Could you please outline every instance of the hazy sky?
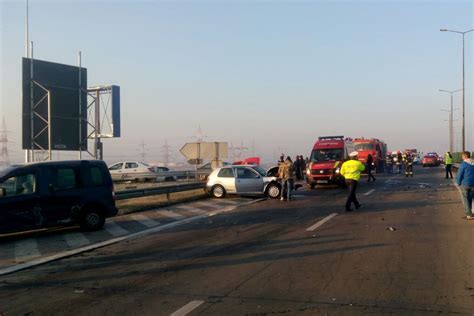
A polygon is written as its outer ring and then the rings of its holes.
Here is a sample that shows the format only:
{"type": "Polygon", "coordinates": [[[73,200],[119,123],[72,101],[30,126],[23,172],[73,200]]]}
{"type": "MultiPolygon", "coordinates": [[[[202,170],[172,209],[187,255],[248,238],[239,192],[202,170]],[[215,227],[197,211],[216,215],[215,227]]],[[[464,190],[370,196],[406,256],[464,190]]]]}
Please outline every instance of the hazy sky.
{"type": "MultiPolygon", "coordinates": [[[[355,137],[376,137],[386,140],[390,149],[418,148],[424,151],[445,151],[448,145],[446,113],[439,110],[449,106],[449,95],[441,93],[437,89],[455,90],[461,87],[461,36],[453,33],[440,33],[440,27],[464,31],[473,28],[474,6],[472,1],[151,1],[50,1],[30,0],[30,39],[34,41],[34,58],[76,65],[78,51],[82,50],[82,65],[88,68],[88,85],[115,84],[122,86],[122,139],[105,141],[105,158],[110,161],[139,157],[139,144],[143,139],[147,146],[147,161],[162,161],[161,147],[167,138],[175,158],[181,159],[178,149],[196,133],[199,123],[210,141],[226,141],[250,147],[253,140],[256,153],[268,160],[282,152],[308,155],[317,136],[333,134],[355,137]]],[[[9,147],[13,160],[21,161],[21,58],[25,53],[25,1],[0,1],[1,109],[6,117],[12,143],[9,147]]],[[[474,32],[466,35],[466,70],[467,146],[474,151],[472,95],[474,32]]],[[[455,107],[461,107],[461,93],[455,96],[455,107]]],[[[461,121],[454,123],[459,136],[461,121]]]]}

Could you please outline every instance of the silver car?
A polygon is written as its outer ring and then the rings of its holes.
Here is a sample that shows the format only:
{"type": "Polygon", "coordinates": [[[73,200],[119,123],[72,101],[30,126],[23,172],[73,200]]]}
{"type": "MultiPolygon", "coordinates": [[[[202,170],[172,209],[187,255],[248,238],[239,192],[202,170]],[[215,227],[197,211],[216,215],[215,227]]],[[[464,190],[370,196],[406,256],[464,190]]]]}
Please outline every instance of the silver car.
{"type": "Polygon", "coordinates": [[[118,162],[109,167],[109,171],[112,177],[113,181],[133,181],[142,182],[153,181],[157,181],[157,173],[147,164],[134,161],[118,162]]]}
{"type": "Polygon", "coordinates": [[[279,198],[281,191],[281,185],[277,182],[277,177],[269,175],[265,169],[257,166],[224,166],[226,167],[217,168],[209,175],[206,187],[208,193],[217,198],[222,198],[228,194],[249,195],[265,195],[271,198],[279,198]]]}

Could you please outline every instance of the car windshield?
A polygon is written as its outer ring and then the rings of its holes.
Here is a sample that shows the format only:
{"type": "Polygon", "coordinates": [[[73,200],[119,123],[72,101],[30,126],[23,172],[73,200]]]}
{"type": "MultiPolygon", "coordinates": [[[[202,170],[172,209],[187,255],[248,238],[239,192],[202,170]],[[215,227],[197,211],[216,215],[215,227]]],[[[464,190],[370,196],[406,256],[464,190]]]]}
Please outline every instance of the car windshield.
{"type": "Polygon", "coordinates": [[[338,161],[342,160],[343,156],[343,149],[339,148],[335,148],[337,149],[314,149],[311,155],[311,162],[315,162],[334,161],[338,161]]]}
{"type": "Polygon", "coordinates": [[[369,150],[374,150],[374,145],[370,143],[357,143],[359,144],[355,144],[355,149],[356,151],[369,150]]]}
{"type": "Polygon", "coordinates": [[[260,167],[256,166],[258,167],[253,167],[253,169],[257,171],[261,176],[266,176],[267,172],[264,168],[260,167]]]}

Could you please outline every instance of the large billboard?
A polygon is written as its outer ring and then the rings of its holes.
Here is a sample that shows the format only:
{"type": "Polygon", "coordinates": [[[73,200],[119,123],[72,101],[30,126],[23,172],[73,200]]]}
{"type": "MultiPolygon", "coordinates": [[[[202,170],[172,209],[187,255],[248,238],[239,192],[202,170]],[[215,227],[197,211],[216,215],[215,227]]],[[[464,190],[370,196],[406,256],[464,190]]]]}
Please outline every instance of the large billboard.
{"type": "Polygon", "coordinates": [[[87,150],[87,69],[74,66],[27,58],[23,58],[22,70],[23,94],[23,134],[22,149],[32,149],[33,143],[35,150],[48,149],[49,145],[48,138],[48,101],[47,94],[50,93],[51,118],[49,126],[51,130],[51,150],[87,150]],[[81,102],[79,96],[81,93],[81,102]]]}

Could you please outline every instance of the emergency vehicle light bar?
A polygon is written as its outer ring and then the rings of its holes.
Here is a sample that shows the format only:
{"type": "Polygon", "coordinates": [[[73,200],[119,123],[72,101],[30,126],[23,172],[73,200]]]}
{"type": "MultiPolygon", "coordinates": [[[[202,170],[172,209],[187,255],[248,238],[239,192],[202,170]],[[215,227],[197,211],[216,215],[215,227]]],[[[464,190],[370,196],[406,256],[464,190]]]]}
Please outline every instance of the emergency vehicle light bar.
{"type": "Polygon", "coordinates": [[[321,136],[323,137],[318,137],[319,140],[332,139],[344,139],[344,136],[321,136]]]}

